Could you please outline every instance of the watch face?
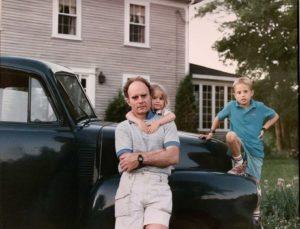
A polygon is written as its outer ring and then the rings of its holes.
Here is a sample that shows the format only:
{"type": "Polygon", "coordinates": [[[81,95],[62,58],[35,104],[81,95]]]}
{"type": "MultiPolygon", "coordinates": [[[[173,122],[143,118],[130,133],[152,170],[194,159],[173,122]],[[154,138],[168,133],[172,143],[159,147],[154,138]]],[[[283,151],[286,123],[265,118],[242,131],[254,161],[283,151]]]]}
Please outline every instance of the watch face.
{"type": "Polygon", "coordinates": [[[138,156],[138,160],[140,163],[143,162],[143,157],[144,156],[140,155],[138,156]]]}

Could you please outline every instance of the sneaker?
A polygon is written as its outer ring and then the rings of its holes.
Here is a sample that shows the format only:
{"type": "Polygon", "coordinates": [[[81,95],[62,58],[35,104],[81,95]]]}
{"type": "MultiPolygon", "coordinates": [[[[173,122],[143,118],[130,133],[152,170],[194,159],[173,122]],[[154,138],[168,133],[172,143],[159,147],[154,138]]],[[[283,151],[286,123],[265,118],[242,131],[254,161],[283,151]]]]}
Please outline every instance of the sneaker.
{"type": "Polygon", "coordinates": [[[232,169],[227,172],[227,173],[235,175],[243,175],[245,174],[246,162],[245,160],[242,164],[237,164],[236,162],[232,169]]]}

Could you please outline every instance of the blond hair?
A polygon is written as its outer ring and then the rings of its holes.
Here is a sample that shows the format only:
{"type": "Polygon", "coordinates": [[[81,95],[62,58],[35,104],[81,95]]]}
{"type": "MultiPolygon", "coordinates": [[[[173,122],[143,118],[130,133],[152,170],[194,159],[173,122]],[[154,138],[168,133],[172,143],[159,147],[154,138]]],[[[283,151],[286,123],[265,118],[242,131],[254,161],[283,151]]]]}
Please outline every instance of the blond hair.
{"type": "Polygon", "coordinates": [[[248,86],[250,89],[251,91],[253,88],[253,81],[249,78],[245,76],[241,77],[240,77],[235,80],[233,84],[233,88],[235,89],[235,86],[239,84],[243,84],[248,86]]]}
{"type": "Polygon", "coordinates": [[[156,91],[156,90],[161,92],[163,99],[165,103],[165,107],[166,107],[169,101],[168,102],[168,98],[165,88],[161,85],[156,83],[152,83],[154,84],[151,84],[151,93],[152,97],[154,95],[154,91],[156,91]]]}

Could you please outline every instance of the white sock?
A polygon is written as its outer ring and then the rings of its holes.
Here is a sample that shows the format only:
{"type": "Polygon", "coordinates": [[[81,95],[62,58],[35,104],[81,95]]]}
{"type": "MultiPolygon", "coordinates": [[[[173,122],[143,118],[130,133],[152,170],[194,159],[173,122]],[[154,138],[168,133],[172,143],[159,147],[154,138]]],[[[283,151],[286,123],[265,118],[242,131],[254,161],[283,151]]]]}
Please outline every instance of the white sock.
{"type": "Polygon", "coordinates": [[[242,155],[240,155],[236,157],[233,156],[233,158],[235,165],[242,165],[243,163],[243,159],[242,155]]]}

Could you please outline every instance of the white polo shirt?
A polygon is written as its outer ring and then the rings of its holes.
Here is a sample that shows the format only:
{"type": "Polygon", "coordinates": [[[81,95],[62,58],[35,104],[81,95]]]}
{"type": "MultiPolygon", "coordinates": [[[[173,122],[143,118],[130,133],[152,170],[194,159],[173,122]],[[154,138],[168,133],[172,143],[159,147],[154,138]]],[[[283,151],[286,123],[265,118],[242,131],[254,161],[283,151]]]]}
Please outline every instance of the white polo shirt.
{"type": "MultiPolygon", "coordinates": [[[[126,152],[147,152],[157,150],[171,146],[179,147],[180,145],[179,139],[176,126],[174,122],[168,123],[159,127],[157,131],[151,134],[148,134],[144,132],[134,123],[130,121],[126,120],[118,124],[115,133],[115,141],[116,153],[118,157],[122,154],[126,152]]],[[[146,166],[136,170],[136,172],[141,171],[146,171],[162,173],[171,174],[172,165],[165,168],[160,168],[152,166],[146,166]]],[[[146,123],[150,123],[162,117],[151,112],[149,112],[145,121],[146,123]]]]}

